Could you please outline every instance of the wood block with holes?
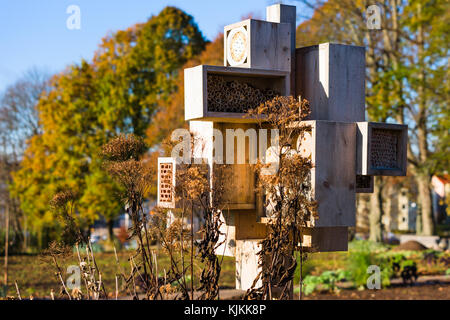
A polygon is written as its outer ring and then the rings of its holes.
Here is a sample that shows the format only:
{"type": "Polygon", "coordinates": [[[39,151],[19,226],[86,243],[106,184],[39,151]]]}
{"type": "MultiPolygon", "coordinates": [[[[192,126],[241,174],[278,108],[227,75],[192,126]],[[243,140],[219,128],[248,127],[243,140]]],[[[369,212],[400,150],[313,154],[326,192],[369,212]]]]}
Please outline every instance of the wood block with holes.
{"type": "Polygon", "coordinates": [[[208,183],[209,177],[209,167],[204,163],[194,163],[192,158],[191,160],[191,164],[182,164],[177,163],[176,159],[172,157],[158,157],[158,179],[157,202],[157,206],[163,208],[178,208],[182,207],[183,201],[177,194],[177,185],[180,186],[179,181],[183,178],[183,174],[191,167],[196,166],[200,169],[200,173],[205,175],[206,179],[206,183],[208,183]]]}
{"type": "Polygon", "coordinates": [[[357,122],[357,169],[356,174],[361,175],[406,176],[407,160],[407,125],[370,122],[357,122]]]}
{"type": "Polygon", "coordinates": [[[252,19],[248,19],[224,27],[224,66],[237,66],[247,68],[278,70],[291,72],[291,25],[288,23],[278,23],[252,19]]]}
{"type": "Polygon", "coordinates": [[[185,120],[197,120],[221,122],[237,122],[244,123],[255,122],[256,119],[247,116],[247,111],[256,107],[261,103],[271,99],[275,96],[280,95],[287,95],[289,91],[289,72],[285,71],[229,67],[201,65],[191,68],[185,69],[184,86],[185,84],[185,120]]]}
{"type": "Polygon", "coordinates": [[[175,182],[176,166],[176,162],[174,158],[168,157],[159,157],[158,160],[158,180],[157,203],[158,207],[169,208],[175,208],[175,182]]]}

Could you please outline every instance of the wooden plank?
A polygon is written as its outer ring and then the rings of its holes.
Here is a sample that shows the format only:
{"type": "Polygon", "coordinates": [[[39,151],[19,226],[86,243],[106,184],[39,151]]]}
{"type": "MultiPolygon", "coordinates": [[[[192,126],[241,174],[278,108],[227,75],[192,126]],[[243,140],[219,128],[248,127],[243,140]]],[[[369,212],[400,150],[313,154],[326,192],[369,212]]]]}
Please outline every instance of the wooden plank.
{"type": "MultiPolygon", "coordinates": [[[[348,227],[310,227],[308,228],[302,228],[303,239],[301,244],[303,248],[310,252],[324,252],[343,251],[347,251],[348,247],[348,227]]],[[[270,224],[275,222],[273,218],[264,217],[260,219],[261,223],[266,224],[270,224]]],[[[297,243],[297,250],[299,246],[297,243]]]]}
{"type": "Polygon", "coordinates": [[[296,80],[295,65],[296,61],[295,57],[296,47],[296,34],[297,22],[296,24],[297,17],[296,10],[296,6],[293,6],[281,4],[275,4],[270,6],[266,7],[266,20],[268,21],[280,23],[286,23],[290,24],[290,36],[291,46],[290,44],[291,51],[290,62],[291,60],[290,79],[290,94],[295,96],[296,80]]]}
{"type": "Polygon", "coordinates": [[[348,251],[348,227],[317,227],[313,228],[306,228],[303,230],[304,234],[304,240],[303,247],[307,249],[310,252],[323,252],[348,251]]]}
{"type": "MultiPolygon", "coordinates": [[[[236,289],[244,290],[248,290],[252,286],[253,282],[256,278],[261,269],[258,263],[258,256],[255,254],[260,251],[261,247],[259,243],[260,239],[248,239],[244,240],[236,240],[236,289]]],[[[262,283],[260,279],[256,286],[261,286],[262,283]]]]}
{"type": "Polygon", "coordinates": [[[318,201],[318,218],[313,218],[310,222],[310,226],[324,227],[345,226],[354,226],[356,222],[355,214],[356,162],[356,124],[340,122],[316,120],[308,120],[310,121],[293,122],[289,126],[302,126],[310,128],[310,136],[312,137],[305,142],[298,143],[297,149],[301,154],[310,157],[313,167],[311,170],[311,194],[312,200],[318,201]]]}
{"type": "Polygon", "coordinates": [[[238,211],[234,211],[235,217],[236,231],[236,240],[249,239],[265,239],[267,232],[267,224],[261,223],[257,214],[256,210],[240,210],[238,211]]]}
{"type": "Polygon", "coordinates": [[[354,226],[356,222],[355,217],[355,182],[356,134],[356,124],[352,123],[335,122],[327,121],[311,121],[313,142],[312,159],[313,167],[311,171],[312,181],[312,189],[313,199],[318,202],[318,219],[312,219],[312,226],[321,227],[354,226]]]}
{"type": "Polygon", "coordinates": [[[236,228],[235,223],[235,216],[234,212],[227,210],[222,210],[221,217],[222,224],[219,230],[221,234],[218,242],[222,244],[216,248],[215,253],[218,255],[228,256],[232,256],[232,257],[236,256],[236,239],[235,232],[236,228]]]}
{"type": "MultiPolygon", "coordinates": [[[[250,139],[243,137],[231,139],[231,132],[226,130],[233,130],[242,129],[244,133],[247,129],[256,130],[257,124],[216,123],[205,121],[190,121],[190,129],[194,134],[195,143],[194,148],[194,158],[207,159],[212,174],[210,183],[217,192],[213,197],[221,197],[214,200],[220,203],[221,209],[226,210],[233,210],[240,209],[247,210],[256,208],[256,195],[255,191],[256,183],[256,177],[254,169],[250,164],[250,139]],[[218,143],[217,147],[221,146],[222,150],[215,150],[213,142],[213,129],[222,136],[222,144],[218,143]],[[217,163],[213,162],[213,156],[217,156],[220,152],[223,156],[222,163],[217,163]],[[233,158],[228,160],[227,156],[231,156],[231,152],[227,152],[227,147],[229,143],[232,149],[233,158]],[[243,163],[239,163],[239,155],[243,155],[243,163]],[[238,148],[240,145],[242,149],[238,148]]],[[[258,138],[254,143],[259,143],[258,138]]]]}

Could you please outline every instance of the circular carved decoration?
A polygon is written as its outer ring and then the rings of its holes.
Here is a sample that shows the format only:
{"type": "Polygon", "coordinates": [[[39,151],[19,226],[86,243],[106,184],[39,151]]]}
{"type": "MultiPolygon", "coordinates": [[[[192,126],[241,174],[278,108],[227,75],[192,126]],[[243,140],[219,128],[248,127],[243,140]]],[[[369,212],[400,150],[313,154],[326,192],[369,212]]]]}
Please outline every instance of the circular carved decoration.
{"type": "Polygon", "coordinates": [[[243,64],[247,58],[247,48],[248,44],[247,43],[248,39],[247,35],[247,31],[243,26],[234,29],[229,32],[227,40],[227,57],[228,63],[232,66],[243,64]]]}

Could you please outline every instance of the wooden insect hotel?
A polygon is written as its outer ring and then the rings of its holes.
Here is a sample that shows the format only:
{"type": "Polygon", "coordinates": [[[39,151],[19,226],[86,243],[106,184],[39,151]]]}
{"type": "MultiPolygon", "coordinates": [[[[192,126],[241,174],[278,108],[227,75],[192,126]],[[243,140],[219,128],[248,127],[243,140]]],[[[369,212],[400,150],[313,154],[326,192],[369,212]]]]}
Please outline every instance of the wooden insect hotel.
{"type": "MultiPolygon", "coordinates": [[[[373,175],[406,176],[407,125],[365,122],[365,47],[328,43],[295,49],[296,6],[276,4],[266,8],[266,21],[250,19],[224,27],[224,66],[201,65],[185,70],[185,119],[194,135],[203,139],[204,143],[202,149],[194,152],[194,158],[202,158],[208,165],[212,184],[220,177],[214,173],[218,164],[230,164],[226,184],[222,228],[226,242],[216,250],[217,254],[236,256],[236,288],[246,290],[250,287],[258,272],[258,260],[259,242],[266,234],[268,217],[264,216],[261,202],[255,192],[255,172],[251,169],[252,155],[265,155],[268,146],[254,135],[259,130],[254,118],[245,117],[247,111],[278,95],[290,95],[307,99],[310,103],[311,113],[308,120],[296,125],[308,125],[312,130],[296,145],[299,152],[311,158],[313,165],[310,175],[311,197],[318,202],[318,217],[311,220],[304,233],[303,246],[312,251],[346,251],[348,247],[348,228],[355,226],[355,197],[357,192],[373,192],[373,175]],[[244,149],[238,147],[239,139],[235,134],[240,130],[244,139],[244,149]]],[[[172,158],[160,158],[158,164],[158,205],[167,208],[175,208],[173,191],[176,184],[175,173],[178,163],[172,158]]]]}

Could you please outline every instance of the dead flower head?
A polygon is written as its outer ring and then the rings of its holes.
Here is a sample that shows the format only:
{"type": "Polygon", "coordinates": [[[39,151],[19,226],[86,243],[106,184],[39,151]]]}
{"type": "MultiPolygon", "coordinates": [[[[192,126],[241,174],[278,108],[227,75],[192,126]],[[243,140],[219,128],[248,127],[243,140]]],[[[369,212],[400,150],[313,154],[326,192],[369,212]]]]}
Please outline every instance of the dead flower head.
{"type": "Polygon", "coordinates": [[[70,190],[64,190],[55,194],[51,201],[50,202],[50,206],[53,210],[57,210],[65,207],[69,202],[73,202],[75,200],[76,196],[74,192],[70,190]]]}
{"type": "Polygon", "coordinates": [[[145,152],[147,148],[143,140],[139,137],[133,134],[126,135],[122,134],[117,137],[113,139],[102,147],[101,154],[104,159],[110,161],[126,161],[132,159],[136,160],[145,152]]]}

